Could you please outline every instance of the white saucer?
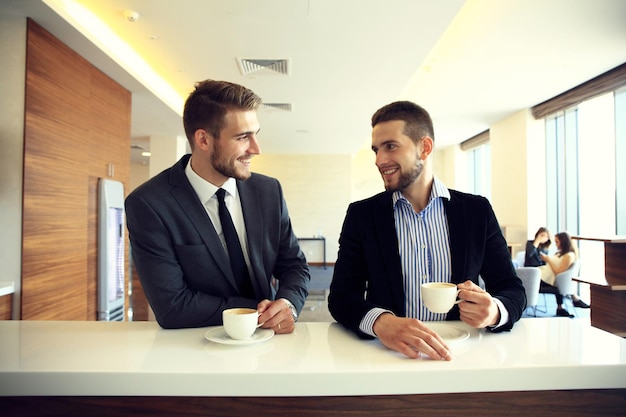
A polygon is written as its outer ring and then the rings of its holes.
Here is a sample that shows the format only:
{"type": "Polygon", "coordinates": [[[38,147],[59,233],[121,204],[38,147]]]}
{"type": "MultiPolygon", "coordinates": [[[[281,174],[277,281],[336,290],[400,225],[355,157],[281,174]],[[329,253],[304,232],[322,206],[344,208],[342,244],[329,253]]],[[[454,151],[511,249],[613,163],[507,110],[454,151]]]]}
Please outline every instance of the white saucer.
{"type": "Polygon", "coordinates": [[[446,342],[455,342],[464,340],[470,337],[470,333],[466,330],[461,328],[453,325],[439,322],[424,322],[424,324],[441,336],[442,339],[446,342]]]}
{"type": "Polygon", "coordinates": [[[210,329],[205,334],[205,338],[210,341],[221,344],[230,345],[239,345],[239,346],[255,344],[271,339],[275,334],[272,329],[264,329],[258,328],[250,338],[242,340],[231,339],[226,333],[223,327],[219,327],[210,329]]]}

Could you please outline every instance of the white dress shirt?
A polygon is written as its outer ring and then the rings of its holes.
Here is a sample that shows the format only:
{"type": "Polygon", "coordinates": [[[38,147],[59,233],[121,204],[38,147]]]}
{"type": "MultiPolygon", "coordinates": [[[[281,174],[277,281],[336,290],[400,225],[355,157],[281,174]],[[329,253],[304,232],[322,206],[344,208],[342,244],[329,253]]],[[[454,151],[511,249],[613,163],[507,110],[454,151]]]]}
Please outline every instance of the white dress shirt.
{"type": "Polygon", "coordinates": [[[218,204],[216,193],[219,188],[223,188],[226,192],[225,197],[225,202],[230,214],[237,232],[247,266],[251,277],[253,276],[253,272],[250,267],[251,263],[249,257],[246,231],[242,208],[235,179],[230,177],[221,187],[215,186],[195,173],[191,167],[191,157],[185,171],[187,177],[203,205],[218,235],[227,256],[228,252],[219,217],[218,204]]]}

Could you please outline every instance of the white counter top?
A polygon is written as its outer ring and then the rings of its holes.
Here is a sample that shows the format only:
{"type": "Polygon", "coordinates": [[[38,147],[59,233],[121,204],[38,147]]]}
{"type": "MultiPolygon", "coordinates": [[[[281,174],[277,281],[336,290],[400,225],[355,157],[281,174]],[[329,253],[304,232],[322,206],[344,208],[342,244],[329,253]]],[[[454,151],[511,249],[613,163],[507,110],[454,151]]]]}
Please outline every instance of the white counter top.
{"type": "Polygon", "coordinates": [[[4,281],[0,281],[0,296],[9,295],[9,294],[13,294],[15,291],[14,283],[12,282],[4,281]]]}
{"type": "Polygon", "coordinates": [[[362,341],[336,323],[298,323],[295,334],[278,335],[267,341],[251,346],[227,346],[210,342],[203,337],[208,328],[163,331],[155,322],[71,322],[49,321],[0,321],[0,396],[30,395],[34,396],[87,395],[110,396],[326,396],[580,389],[605,388],[626,388],[626,340],[590,326],[585,319],[542,318],[521,320],[510,333],[493,334],[468,328],[462,322],[450,322],[470,330],[471,338],[450,344],[454,360],[447,362],[424,359],[412,360],[385,348],[377,341],[362,341]]]}

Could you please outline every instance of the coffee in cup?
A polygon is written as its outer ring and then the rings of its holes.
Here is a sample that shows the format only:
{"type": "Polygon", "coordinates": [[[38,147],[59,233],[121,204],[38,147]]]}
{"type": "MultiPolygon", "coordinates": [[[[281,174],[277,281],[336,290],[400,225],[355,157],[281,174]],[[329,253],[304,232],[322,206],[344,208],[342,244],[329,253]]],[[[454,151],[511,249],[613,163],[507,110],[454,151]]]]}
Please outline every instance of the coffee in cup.
{"type": "Polygon", "coordinates": [[[457,297],[460,290],[458,290],[456,284],[451,283],[433,282],[428,283],[421,284],[421,293],[422,301],[429,310],[434,313],[448,313],[457,302],[457,297]]]}
{"type": "Polygon", "coordinates": [[[231,308],[223,311],[222,315],[224,328],[229,337],[236,340],[241,340],[250,338],[253,334],[258,326],[258,320],[259,314],[257,310],[250,308],[231,308]]]}

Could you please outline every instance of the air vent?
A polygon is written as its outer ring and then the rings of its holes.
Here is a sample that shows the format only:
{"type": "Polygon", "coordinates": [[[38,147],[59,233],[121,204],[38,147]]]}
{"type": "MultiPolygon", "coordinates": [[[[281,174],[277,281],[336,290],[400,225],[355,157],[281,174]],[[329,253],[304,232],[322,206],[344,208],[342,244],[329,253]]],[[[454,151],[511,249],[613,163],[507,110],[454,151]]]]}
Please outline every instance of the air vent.
{"type": "Polygon", "coordinates": [[[287,59],[238,59],[238,64],[242,75],[259,74],[273,74],[290,75],[290,61],[287,59]]]}
{"type": "Polygon", "coordinates": [[[278,111],[291,112],[292,110],[292,104],[290,103],[262,103],[261,106],[261,110],[268,112],[278,111]]]}

